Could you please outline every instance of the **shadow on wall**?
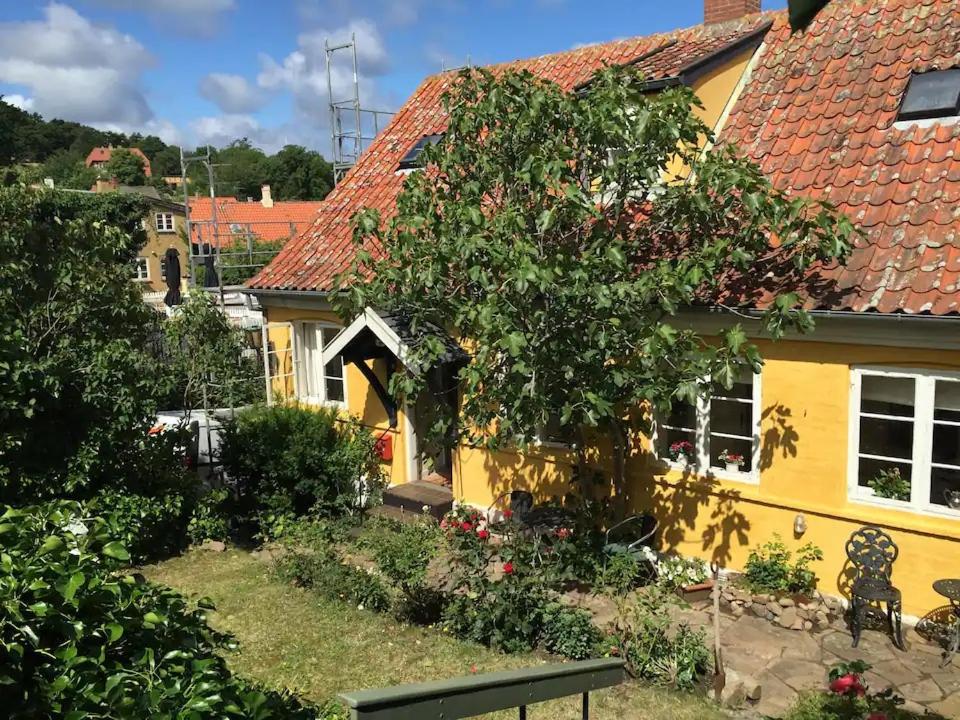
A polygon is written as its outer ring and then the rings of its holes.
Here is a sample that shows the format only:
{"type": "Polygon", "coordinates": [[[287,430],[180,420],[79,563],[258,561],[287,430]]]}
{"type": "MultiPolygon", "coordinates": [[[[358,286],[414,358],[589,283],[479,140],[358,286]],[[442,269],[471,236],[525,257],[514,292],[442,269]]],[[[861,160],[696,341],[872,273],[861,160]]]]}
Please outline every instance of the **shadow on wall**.
{"type": "Polygon", "coordinates": [[[759,470],[769,469],[778,455],[782,458],[796,457],[798,449],[799,435],[791,421],[793,410],[781,404],[775,404],[764,409],[761,421],[761,428],[767,428],[762,432],[760,451],[759,470]]]}

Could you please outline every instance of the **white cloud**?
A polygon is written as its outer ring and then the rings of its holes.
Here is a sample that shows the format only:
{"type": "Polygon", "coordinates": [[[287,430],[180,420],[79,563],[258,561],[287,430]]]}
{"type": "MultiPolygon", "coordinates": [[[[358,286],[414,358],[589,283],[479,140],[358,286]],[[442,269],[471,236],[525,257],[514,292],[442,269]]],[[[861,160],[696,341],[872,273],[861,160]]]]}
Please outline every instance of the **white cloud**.
{"type": "Polygon", "coordinates": [[[324,152],[329,144],[329,136],[322,131],[308,126],[302,123],[286,123],[279,126],[263,127],[256,118],[246,114],[225,114],[220,116],[210,116],[198,118],[191,123],[190,129],[195,145],[211,145],[222,147],[238,139],[246,138],[255,146],[271,154],[288,144],[297,144],[324,152]]]}
{"type": "Polygon", "coordinates": [[[153,114],[139,86],[140,74],[154,62],[146,49],[134,38],[111,27],[95,25],[68,6],[52,2],[44,10],[44,20],[0,23],[0,81],[29,88],[34,110],[47,117],[57,117],[95,124],[112,123],[140,125],[152,120],[153,114]]]}
{"type": "Polygon", "coordinates": [[[86,0],[97,5],[125,11],[143,11],[157,21],[167,23],[173,20],[178,30],[203,34],[211,34],[217,30],[222,15],[236,8],[236,0],[86,0]]]}
{"type": "Polygon", "coordinates": [[[262,107],[267,99],[265,93],[253,85],[245,78],[239,75],[220,73],[211,73],[200,80],[199,87],[199,93],[205,98],[216,104],[223,112],[233,114],[252,112],[262,107]]]}
{"type": "Polygon", "coordinates": [[[32,111],[34,106],[34,102],[32,98],[26,97],[20,94],[11,94],[9,95],[4,95],[2,99],[8,104],[26,111],[32,111]]]}

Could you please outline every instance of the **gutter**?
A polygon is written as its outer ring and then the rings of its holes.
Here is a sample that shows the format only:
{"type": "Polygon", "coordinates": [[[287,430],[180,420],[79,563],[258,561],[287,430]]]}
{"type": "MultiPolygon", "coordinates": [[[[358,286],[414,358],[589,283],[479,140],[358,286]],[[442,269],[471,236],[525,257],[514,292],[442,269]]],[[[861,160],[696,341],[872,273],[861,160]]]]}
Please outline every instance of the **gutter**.
{"type": "Polygon", "coordinates": [[[238,290],[242,293],[257,296],[301,298],[325,298],[329,297],[333,294],[327,291],[307,290],[293,290],[277,289],[255,288],[243,287],[238,290]]]}
{"type": "MultiPolygon", "coordinates": [[[[960,323],[960,315],[927,315],[903,313],[875,313],[840,310],[806,310],[811,316],[842,320],[864,320],[900,323],[905,321],[914,322],[941,323],[960,323]]],[[[763,316],[764,312],[756,309],[727,308],[720,306],[712,306],[704,309],[709,313],[746,316],[759,320],[763,316]]]]}

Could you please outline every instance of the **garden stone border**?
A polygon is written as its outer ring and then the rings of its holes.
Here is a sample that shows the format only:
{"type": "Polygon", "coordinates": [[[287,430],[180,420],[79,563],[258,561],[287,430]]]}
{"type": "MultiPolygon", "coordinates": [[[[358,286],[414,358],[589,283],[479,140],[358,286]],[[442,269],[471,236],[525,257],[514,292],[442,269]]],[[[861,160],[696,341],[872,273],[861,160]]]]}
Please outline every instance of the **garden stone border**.
{"type": "Polygon", "coordinates": [[[780,627],[797,631],[822,632],[843,621],[844,607],[840,599],[824,595],[815,590],[811,596],[784,594],[753,593],[747,589],[732,583],[722,585],[720,601],[721,607],[738,618],[748,613],[772,623],[780,627]]]}

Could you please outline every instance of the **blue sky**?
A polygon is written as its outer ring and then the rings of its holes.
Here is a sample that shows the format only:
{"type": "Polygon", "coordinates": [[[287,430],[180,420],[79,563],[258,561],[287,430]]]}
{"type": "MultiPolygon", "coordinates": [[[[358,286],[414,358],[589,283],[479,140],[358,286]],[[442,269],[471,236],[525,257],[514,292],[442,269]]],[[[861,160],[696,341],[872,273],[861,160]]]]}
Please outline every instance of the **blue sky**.
{"type": "MultiPolygon", "coordinates": [[[[703,0],[261,0],[4,0],[0,5],[0,92],[13,102],[49,117],[63,117],[102,127],[159,134],[169,142],[222,144],[242,135],[270,151],[287,142],[299,142],[327,154],[329,146],[323,39],[343,40],[355,31],[359,40],[363,104],[393,111],[427,74],[465,63],[484,64],[568,49],[576,45],[662,31],[698,23],[702,20],[703,0]]],[[[347,92],[350,80],[349,67],[336,65],[335,94],[347,92]]],[[[764,9],[783,8],[787,0],[763,0],[764,9]]]]}

